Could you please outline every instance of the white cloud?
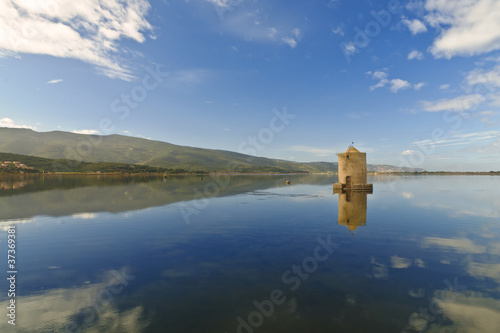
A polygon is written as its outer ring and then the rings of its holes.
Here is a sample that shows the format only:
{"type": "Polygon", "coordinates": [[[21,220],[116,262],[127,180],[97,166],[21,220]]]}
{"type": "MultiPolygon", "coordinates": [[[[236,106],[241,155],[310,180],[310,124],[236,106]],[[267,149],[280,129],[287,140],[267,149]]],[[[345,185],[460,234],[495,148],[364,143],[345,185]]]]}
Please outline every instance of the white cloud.
{"type": "Polygon", "coordinates": [[[47,81],[46,84],[53,84],[61,82],[63,82],[63,79],[55,79],[53,80],[47,81]]]}
{"type": "Polygon", "coordinates": [[[401,155],[411,155],[415,153],[415,150],[406,150],[402,152],[401,155]]]}
{"type": "Polygon", "coordinates": [[[23,125],[15,124],[14,120],[10,118],[3,118],[1,119],[0,120],[0,127],[15,128],[20,128],[31,129],[33,130],[37,128],[32,126],[27,125],[23,125]]]}
{"type": "Polygon", "coordinates": [[[292,30],[292,33],[293,37],[286,37],[282,38],[282,41],[287,44],[292,48],[295,48],[302,37],[300,29],[296,28],[292,30]]]}
{"type": "Polygon", "coordinates": [[[440,86],[439,89],[442,90],[448,89],[450,86],[449,84],[444,84],[440,86]]]}
{"type": "Polygon", "coordinates": [[[404,24],[408,27],[412,34],[413,35],[417,35],[415,34],[426,32],[427,30],[427,28],[424,23],[417,19],[410,20],[406,19],[403,19],[402,22],[404,24]]]}
{"type": "MultiPolygon", "coordinates": [[[[372,80],[374,79],[378,79],[379,81],[378,83],[372,86],[370,86],[370,90],[373,90],[384,86],[389,83],[389,80],[387,79],[388,75],[386,72],[380,71],[375,71],[372,76],[372,80]]],[[[372,72],[367,72],[370,73],[372,72]]]]}
{"type": "Polygon", "coordinates": [[[487,71],[482,69],[478,69],[471,71],[468,75],[466,79],[468,84],[472,86],[480,84],[485,86],[490,85],[496,87],[500,87],[500,66],[497,66],[491,70],[487,71]]]}
{"type": "Polygon", "coordinates": [[[478,142],[484,145],[486,143],[496,139],[496,138],[500,137],[500,131],[484,131],[482,132],[467,133],[461,134],[456,134],[450,137],[449,139],[435,140],[428,139],[419,141],[412,142],[412,146],[432,146],[436,148],[442,147],[457,146],[473,144],[478,142]]]}
{"type": "Polygon", "coordinates": [[[455,251],[459,253],[478,254],[485,253],[486,247],[481,245],[477,245],[473,243],[470,239],[464,238],[460,239],[456,238],[449,238],[429,237],[425,237],[422,244],[423,248],[434,247],[434,246],[439,247],[446,249],[455,251]]]}
{"type": "Polygon", "coordinates": [[[238,3],[238,4],[242,2],[242,0],[204,0],[206,1],[213,4],[214,5],[221,8],[225,8],[230,7],[238,3]]]}
{"type": "Polygon", "coordinates": [[[120,63],[119,55],[120,51],[118,43],[121,39],[126,38],[142,43],[145,39],[142,32],[153,29],[144,17],[150,6],[146,0],[108,0],[66,1],[62,4],[57,2],[11,0],[13,1],[0,1],[0,53],[15,54],[21,53],[50,55],[56,57],[77,59],[94,65],[104,74],[109,77],[129,80],[133,77],[126,65],[120,63]]]}
{"type": "Polygon", "coordinates": [[[426,101],[423,102],[424,106],[424,110],[429,112],[450,111],[466,111],[482,103],[485,99],[482,95],[476,94],[466,95],[457,97],[452,99],[443,99],[436,101],[432,102],[426,101]]]}
{"type": "Polygon", "coordinates": [[[422,52],[416,50],[412,50],[408,55],[408,59],[410,60],[414,59],[421,60],[425,57],[424,56],[422,52]]]}
{"type": "Polygon", "coordinates": [[[390,82],[391,87],[390,88],[391,91],[395,93],[402,89],[406,89],[410,87],[411,87],[411,85],[408,81],[400,79],[392,79],[390,82]]]}
{"type": "Polygon", "coordinates": [[[205,0],[214,4],[218,12],[227,11],[231,11],[231,15],[227,15],[224,17],[220,16],[219,28],[221,28],[225,34],[229,34],[245,40],[246,41],[264,43],[283,44],[295,48],[302,38],[302,31],[294,22],[294,20],[285,15],[274,17],[267,13],[255,2],[246,1],[245,6],[240,6],[238,1],[205,0]]]}
{"type": "Polygon", "coordinates": [[[94,135],[99,133],[99,131],[95,130],[85,129],[81,129],[83,130],[74,130],[71,132],[77,134],[94,135]]]}
{"type": "Polygon", "coordinates": [[[412,261],[409,259],[397,256],[398,255],[395,255],[391,257],[391,261],[392,267],[398,269],[402,269],[410,267],[412,265],[412,261]]]}
{"type": "Polygon", "coordinates": [[[500,49],[500,1],[486,0],[427,0],[425,8],[428,12],[424,19],[432,26],[442,30],[441,35],[435,40],[430,50],[432,54],[436,57],[450,58],[457,55],[468,56],[480,54],[500,49]]]}
{"type": "Polygon", "coordinates": [[[286,37],[282,39],[284,43],[288,44],[291,48],[295,48],[297,45],[297,41],[295,39],[288,37],[286,37]]]}
{"type": "Polygon", "coordinates": [[[427,84],[424,82],[420,82],[418,83],[413,85],[413,87],[415,90],[419,90],[427,84]]]}
{"type": "Polygon", "coordinates": [[[310,153],[318,156],[323,157],[330,156],[335,154],[335,152],[333,149],[329,149],[319,148],[307,146],[302,146],[296,145],[298,146],[293,146],[288,149],[292,151],[293,151],[310,153]]]}
{"type": "Polygon", "coordinates": [[[372,80],[379,80],[379,82],[369,87],[370,90],[373,90],[389,85],[391,92],[396,93],[400,90],[407,89],[412,87],[416,90],[418,90],[426,84],[423,82],[421,82],[413,85],[409,82],[405,80],[397,78],[398,79],[394,79],[388,80],[388,73],[381,71],[377,71],[373,73],[370,71],[365,74],[372,74],[372,80]]]}

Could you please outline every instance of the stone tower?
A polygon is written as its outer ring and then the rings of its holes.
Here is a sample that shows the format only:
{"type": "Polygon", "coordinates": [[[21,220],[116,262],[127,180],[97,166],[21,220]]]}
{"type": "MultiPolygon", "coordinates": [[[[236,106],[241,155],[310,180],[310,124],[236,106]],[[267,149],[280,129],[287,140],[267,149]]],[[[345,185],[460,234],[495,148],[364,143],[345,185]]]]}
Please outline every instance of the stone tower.
{"type": "Polygon", "coordinates": [[[339,183],[335,183],[333,186],[334,191],[350,190],[355,191],[366,191],[371,192],[373,188],[372,184],[367,183],[367,177],[366,154],[359,151],[351,145],[344,153],[338,153],[338,171],[339,183]]]}

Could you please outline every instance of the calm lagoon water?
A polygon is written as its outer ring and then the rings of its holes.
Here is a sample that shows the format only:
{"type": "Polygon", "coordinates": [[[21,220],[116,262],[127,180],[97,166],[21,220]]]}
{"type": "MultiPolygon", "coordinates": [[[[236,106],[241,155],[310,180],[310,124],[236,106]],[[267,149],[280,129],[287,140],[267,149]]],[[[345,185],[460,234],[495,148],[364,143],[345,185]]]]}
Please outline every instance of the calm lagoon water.
{"type": "Polygon", "coordinates": [[[375,332],[500,332],[500,176],[426,176],[371,177],[375,193],[343,195],[331,193],[336,176],[234,176],[215,180],[210,177],[129,178],[125,177],[75,177],[0,179],[0,257],[7,277],[7,227],[16,226],[16,327],[7,323],[9,285],[4,278],[0,286],[1,332],[375,332]]]}

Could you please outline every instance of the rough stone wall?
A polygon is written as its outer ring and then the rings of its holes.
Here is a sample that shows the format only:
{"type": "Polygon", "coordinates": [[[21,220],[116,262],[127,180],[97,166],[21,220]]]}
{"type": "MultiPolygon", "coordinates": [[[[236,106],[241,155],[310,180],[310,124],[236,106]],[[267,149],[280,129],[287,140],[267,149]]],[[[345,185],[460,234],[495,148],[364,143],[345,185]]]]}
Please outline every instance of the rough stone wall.
{"type": "Polygon", "coordinates": [[[351,175],[351,184],[363,184],[367,183],[366,155],[366,153],[349,152],[351,153],[338,153],[338,167],[339,183],[346,184],[346,177],[351,175]]]}

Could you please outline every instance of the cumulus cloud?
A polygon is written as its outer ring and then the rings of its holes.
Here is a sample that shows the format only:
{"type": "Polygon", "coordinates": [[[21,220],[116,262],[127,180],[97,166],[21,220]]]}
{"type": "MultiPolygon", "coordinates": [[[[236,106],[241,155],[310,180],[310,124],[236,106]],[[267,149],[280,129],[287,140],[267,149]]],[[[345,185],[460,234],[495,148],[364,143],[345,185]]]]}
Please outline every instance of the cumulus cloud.
{"type": "Polygon", "coordinates": [[[451,99],[442,99],[434,102],[426,101],[423,102],[424,106],[424,110],[429,112],[450,111],[466,111],[482,103],[485,99],[482,95],[476,94],[471,94],[467,95],[461,96],[451,99]]]}
{"type": "Polygon", "coordinates": [[[20,128],[31,129],[33,130],[37,128],[32,126],[26,125],[20,125],[15,123],[13,119],[9,118],[3,118],[1,119],[0,120],[0,127],[15,128],[20,128]]]}
{"type": "Polygon", "coordinates": [[[395,93],[402,89],[406,89],[410,87],[411,87],[411,85],[408,81],[400,79],[392,79],[390,82],[390,90],[395,93]]]}
{"type": "Polygon", "coordinates": [[[424,56],[422,52],[416,50],[412,50],[408,55],[408,59],[410,60],[414,59],[421,60],[425,57],[424,56]]]}
{"type": "Polygon", "coordinates": [[[99,133],[99,131],[95,130],[87,129],[83,129],[81,130],[74,130],[71,132],[77,134],[94,135],[99,133]]]}
{"type": "Polygon", "coordinates": [[[441,58],[450,58],[457,55],[466,56],[470,56],[484,53],[500,49],[500,1],[480,0],[475,1],[467,0],[427,0],[425,7],[428,13],[425,17],[425,21],[430,25],[442,30],[441,34],[434,42],[430,49],[431,53],[436,57],[441,58]]]}
{"type": "Polygon", "coordinates": [[[417,19],[410,20],[406,19],[404,19],[403,18],[402,23],[406,25],[413,35],[415,35],[419,33],[422,33],[427,31],[427,28],[423,22],[417,19]]]}
{"type": "Polygon", "coordinates": [[[146,41],[143,32],[153,29],[145,18],[150,6],[146,0],[110,0],[66,1],[62,4],[57,2],[31,1],[16,0],[8,1],[1,0],[0,5],[0,55],[17,54],[21,53],[50,55],[56,57],[77,59],[94,65],[104,74],[109,77],[129,80],[133,78],[130,70],[119,59],[120,51],[117,43],[122,39],[127,38],[140,43],[146,41]]]}

